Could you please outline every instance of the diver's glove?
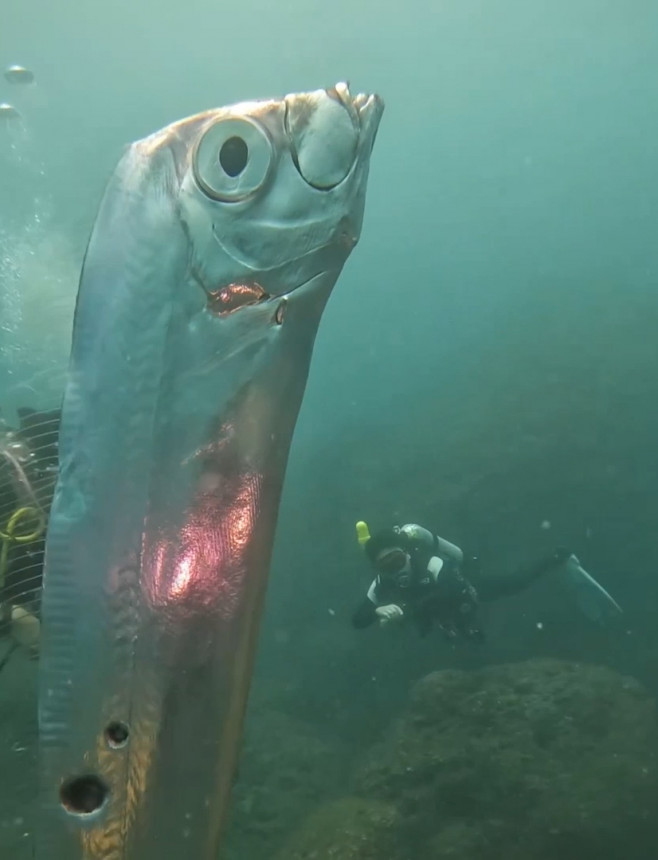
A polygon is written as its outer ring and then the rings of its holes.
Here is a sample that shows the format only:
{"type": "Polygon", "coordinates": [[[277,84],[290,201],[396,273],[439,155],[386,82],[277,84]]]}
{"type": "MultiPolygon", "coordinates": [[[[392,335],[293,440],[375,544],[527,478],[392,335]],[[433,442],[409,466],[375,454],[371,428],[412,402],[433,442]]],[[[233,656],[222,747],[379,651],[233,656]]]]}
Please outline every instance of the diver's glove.
{"type": "Polygon", "coordinates": [[[376,608],[375,612],[379,619],[380,626],[400,619],[404,616],[403,610],[397,604],[388,604],[390,605],[381,606],[376,608]]]}

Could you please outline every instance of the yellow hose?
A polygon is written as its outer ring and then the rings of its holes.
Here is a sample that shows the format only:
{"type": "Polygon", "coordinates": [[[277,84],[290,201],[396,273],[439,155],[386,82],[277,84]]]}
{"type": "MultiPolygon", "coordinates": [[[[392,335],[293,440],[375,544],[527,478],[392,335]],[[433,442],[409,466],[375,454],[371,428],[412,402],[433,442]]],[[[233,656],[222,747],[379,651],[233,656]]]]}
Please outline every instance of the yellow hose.
{"type": "Polygon", "coordinates": [[[45,517],[42,511],[37,508],[28,506],[17,509],[8,520],[5,532],[0,529],[0,540],[2,544],[0,551],[0,593],[4,586],[8,567],[9,550],[12,544],[21,545],[36,541],[41,537],[45,529],[45,517]],[[36,528],[27,533],[19,534],[19,527],[22,523],[25,528],[27,523],[36,524],[36,528]]]}

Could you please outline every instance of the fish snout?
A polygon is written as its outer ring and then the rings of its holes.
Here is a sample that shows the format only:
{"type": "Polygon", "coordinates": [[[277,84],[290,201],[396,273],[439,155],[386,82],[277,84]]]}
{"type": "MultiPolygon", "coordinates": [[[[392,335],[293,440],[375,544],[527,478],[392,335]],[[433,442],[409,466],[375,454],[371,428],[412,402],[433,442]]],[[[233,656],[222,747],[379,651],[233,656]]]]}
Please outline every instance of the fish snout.
{"type": "Polygon", "coordinates": [[[359,93],[353,97],[349,91],[349,82],[343,82],[326,91],[329,96],[340,100],[347,110],[357,117],[363,132],[367,133],[376,129],[383,113],[384,107],[383,99],[376,94],[359,93]]]}
{"type": "Polygon", "coordinates": [[[333,88],[286,97],[286,130],[295,164],[300,174],[309,185],[320,190],[330,190],[339,184],[348,176],[364,149],[369,155],[383,109],[383,101],[376,95],[359,94],[352,98],[347,83],[339,83],[333,88]]]}

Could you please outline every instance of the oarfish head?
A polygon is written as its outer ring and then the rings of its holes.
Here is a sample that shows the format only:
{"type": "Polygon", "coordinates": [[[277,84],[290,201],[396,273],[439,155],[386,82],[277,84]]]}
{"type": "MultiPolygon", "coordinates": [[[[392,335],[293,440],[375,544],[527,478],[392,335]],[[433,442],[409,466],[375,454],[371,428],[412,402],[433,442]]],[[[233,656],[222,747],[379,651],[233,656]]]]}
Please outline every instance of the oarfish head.
{"type": "Polygon", "coordinates": [[[191,242],[191,273],[208,298],[208,308],[223,316],[243,306],[292,292],[321,273],[333,271],[335,279],[361,232],[370,155],[384,104],[377,95],[350,95],[347,84],[337,84],[334,88],[292,95],[276,100],[247,102],[193,116],[137,144],[148,157],[163,146],[173,156],[178,183],[178,214],[191,242]]]}

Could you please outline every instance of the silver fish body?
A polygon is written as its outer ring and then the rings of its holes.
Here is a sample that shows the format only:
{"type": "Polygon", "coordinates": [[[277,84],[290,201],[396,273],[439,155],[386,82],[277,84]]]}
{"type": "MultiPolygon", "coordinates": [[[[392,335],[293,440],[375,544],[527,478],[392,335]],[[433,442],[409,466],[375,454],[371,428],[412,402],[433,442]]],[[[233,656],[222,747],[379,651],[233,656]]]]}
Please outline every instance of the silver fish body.
{"type": "Polygon", "coordinates": [[[70,376],[64,400],[60,438],[60,471],[48,529],[42,611],[43,627],[39,698],[41,805],[36,860],[217,860],[238,750],[285,467],[322,309],[361,229],[370,155],[383,107],[378,96],[351,96],[345,84],[334,88],[206,112],[174,124],[128,148],[106,190],[86,254],[76,308],[70,376]]]}

